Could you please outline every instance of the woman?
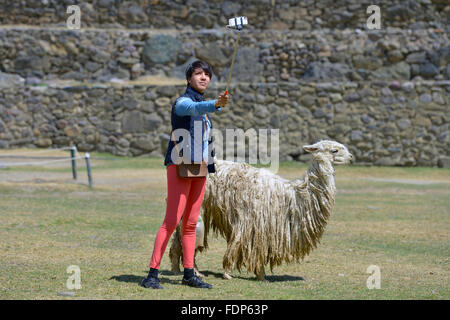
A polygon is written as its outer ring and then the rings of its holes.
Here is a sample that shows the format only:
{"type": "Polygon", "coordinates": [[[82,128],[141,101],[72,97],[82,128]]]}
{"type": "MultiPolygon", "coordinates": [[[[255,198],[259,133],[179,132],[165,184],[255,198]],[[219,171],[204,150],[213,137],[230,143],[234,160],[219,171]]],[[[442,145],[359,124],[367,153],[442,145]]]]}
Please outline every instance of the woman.
{"type": "MultiPolygon", "coordinates": [[[[196,226],[204,194],[206,182],[206,177],[200,178],[180,178],[177,173],[175,162],[172,158],[172,151],[175,146],[172,136],[169,143],[165,159],[165,164],[167,168],[168,194],[165,219],[157,234],[150,263],[150,270],[146,279],[142,281],[141,285],[147,288],[162,289],[158,277],[158,271],[162,257],[171,236],[182,217],[182,240],[184,275],[181,283],[190,286],[200,288],[213,288],[210,284],[204,282],[194,274],[194,261],[196,230],[196,226]]],[[[213,159],[214,155],[212,144],[208,139],[212,125],[207,114],[221,109],[228,101],[228,96],[224,92],[215,100],[204,101],[203,94],[209,85],[212,75],[211,67],[206,62],[198,60],[190,65],[186,71],[187,88],[184,94],[178,98],[172,108],[171,118],[172,130],[183,129],[187,130],[194,138],[191,141],[191,150],[202,150],[202,159],[208,163],[208,173],[215,172],[213,159]],[[202,138],[194,137],[194,127],[197,123],[207,130],[201,130],[202,138]]]]}

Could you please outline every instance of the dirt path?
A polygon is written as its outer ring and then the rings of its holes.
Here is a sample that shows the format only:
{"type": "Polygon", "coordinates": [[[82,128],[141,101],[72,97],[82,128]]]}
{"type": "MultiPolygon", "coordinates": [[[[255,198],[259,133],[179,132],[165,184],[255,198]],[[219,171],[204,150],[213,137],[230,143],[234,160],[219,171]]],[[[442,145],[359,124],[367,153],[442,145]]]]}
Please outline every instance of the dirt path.
{"type": "Polygon", "coordinates": [[[403,179],[383,178],[363,178],[363,180],[367,180],[377,182],[389,182],[407,184],[425,185],[438,184],[450,184],[450,181],[429,180],[421,180],[403,179]]]}
{"type": "MultiPolygon", "coordinates": [[[[23,149],[6,149],[0,150],[0,184],[5,185],[9,184],[16,185],[31,185],[36,186],[46,184],[57,184],[64,188],[76,185],[88,185],[87,172],[83,153],[75,155],[82,158],[77,160],[77,181],[72,178],[70,152],[67,148],[61,149],[23,149]],[[27,164],[34,164],[20,168],[14,168],[18,164],[27,164]],[[49,169],[59,169],[54,171],[49,169]]],[[[133,168],[106,169],[102,166],[115,159],[109,159],[98,157],[91,157],[91,163],[94,185],[104,190],[115,190],[146,189],[154,184],[166,185],[166,176],[164,170],[157,169],[133,168]]],[[[336,176],[337,183],[352,180],[395,183],[428,186],[434,184],[443,184],[450,185],[450,180],[444,178],[440,181],[436,174],[428,179],[412,179],[397,177],[370,177],[366,176],[350,177],[351,171],[336,176]]],[[[282,171],[280,175],[288,177],[292,174],[282,171]]]]}

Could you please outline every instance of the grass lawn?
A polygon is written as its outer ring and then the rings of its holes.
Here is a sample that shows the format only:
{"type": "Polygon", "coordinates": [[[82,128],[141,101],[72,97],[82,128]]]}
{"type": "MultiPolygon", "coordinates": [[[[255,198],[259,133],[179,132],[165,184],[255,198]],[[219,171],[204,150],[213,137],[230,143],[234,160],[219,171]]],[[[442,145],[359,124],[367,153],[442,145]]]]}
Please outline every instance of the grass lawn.
{"type": "MultiPolygon", "coordinates": [[[[416,168],[341,166],[336,168],[337,199],[335,208],[319,247],[301,262],[274,268],[273,273],[267,268],[267,282],[256,281],[254,274],[234,271],[232,280],[222,280],[222,259],[226,246],[224,238],[211,237],[210,250],[197,256],[199,269],[208,276],[204,279],[213,285],[213,290],[199,290],[181,285],[181,274],[172,274],[168,257],[169,244],[162,262],[160,272],[164,290],[144,289],[138,285],[146,275],[156,233],[163,220],[165,211],[166,177],[162,159],[116,157],[105,154],[91,153],[95,188],[89,189],[84,162],[78,159],[78,181],[73,181],[70,162],[49,165],[0,168],[0,299],[278,299],[450,299],[449,271],[450,193],[450,170],[433,168],[416,168]],[[81,271],[81,289],[67,289],[66,284],[69,275],[66,270],[69,265],[77,265],[81,271]],[[379,266],[382,288],[369,290],[365,284],[370,274],[366,272],[370,265],[379,266]],[[75,292],[71,298],[57,294],[69,291],[75,292]]],[[[279,174],[290,178],[301,177],[308,166],[295,163],[281,163],[279,174]]],[[[67,152],[55,151],[51,154],[68,156],[67,152]]],[[[17,150],[29,154],[34,150],[17,150]]],[[[12,149],[2,153],[14,153],[12,149]]]]}

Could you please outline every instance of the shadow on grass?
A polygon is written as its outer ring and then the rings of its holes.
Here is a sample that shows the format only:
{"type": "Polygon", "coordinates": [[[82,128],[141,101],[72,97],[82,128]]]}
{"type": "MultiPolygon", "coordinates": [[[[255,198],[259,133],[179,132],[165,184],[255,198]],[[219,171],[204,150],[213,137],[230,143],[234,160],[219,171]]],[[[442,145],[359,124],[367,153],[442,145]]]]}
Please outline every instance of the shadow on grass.
{"type": "Polygon", "coordinates": [[[269,282],[279,282],[296,281],[305,281],[304,277],[285,275],[273,275],[271,276],[266,276],[265,279],[269,282]]]}
{"type": "MultiPolygon", "coordinates": [[[[279,282],[298,281],[305,281],[304,277],[285,275],[266,275],[265,277],[265,281],[270,282],[279,282]]],[[[203,275],[208,276],[214,276],[214,277],[223,279],[223,273],[220,273],[208,271],[200,271],[203,275]]],[[[233,278],[244,280],[254,281],[258,281],[255,275],[247,277],[239,276],[233,276],[233,278]]]]}
{"type": "Polygon", "coordinates": [[[115,280],[120,282],[139,283],[140,283],[145,277],[133,275],[120,275],[118,276],[113,276],[108,280],[115,280]]]}
{"type": "MultiPolygon", "coordinates": [[[[145,279],[148,271],[145,271],[145,275],[141,276],[127,274],[115,276],[113,276],[108,280],[115,280],[120,282],[135,283],[139,284],[139,286],[143,279],[145,279]]],[[[162,277],[163,278],[159,277],[161,283],[180,284],[181,284],[181,278],[178,280],[174,280],[162,277]]],[[[171,271],[162,270],[159,273],[160,276],[171,276],[179,274],[171,271]]]]}

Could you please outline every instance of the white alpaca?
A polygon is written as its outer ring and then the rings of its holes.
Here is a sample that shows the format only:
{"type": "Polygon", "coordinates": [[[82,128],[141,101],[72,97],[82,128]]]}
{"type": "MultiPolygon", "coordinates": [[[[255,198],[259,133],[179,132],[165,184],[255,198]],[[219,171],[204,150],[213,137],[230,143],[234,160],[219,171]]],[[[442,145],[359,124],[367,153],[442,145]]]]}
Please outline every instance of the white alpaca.
{"type": "MultiPolygon", "coordinates": [[[[201,212],[204,222],[205,233],[203,247],[208,248],[207,236],[211,228],[227,240],[227,248],[223,259],[224,277],[231,280],[230,271],[236,268],[240,271],[243,266],[256,274],[258,280],[263,280],[265,275],[265,267],[268,263],[271,269],[283,262],[290,263],[304,258],[319,242],[334,206],[336,190],[335,185],[333,164],[345,164],[351,160],[352,156],[344,145],[333,141],[324,140],[308,146],[303,146],[304,150],[312,154],[312,163],[303,179],[287,180],[267,170],[253,167],[245,163],[238,163],[227,161],[216,161],[216,174],[209,175],[201,212]]],[[[181,245],[176,235],[172,244],[170,256],[174,270],[181,253],[181,245]]]]}

